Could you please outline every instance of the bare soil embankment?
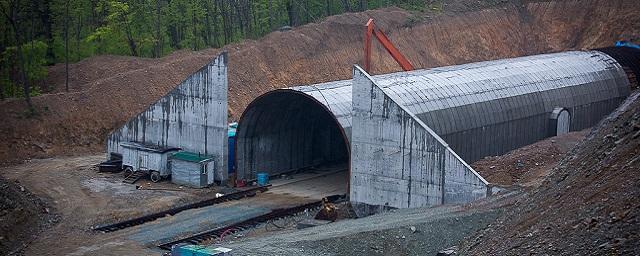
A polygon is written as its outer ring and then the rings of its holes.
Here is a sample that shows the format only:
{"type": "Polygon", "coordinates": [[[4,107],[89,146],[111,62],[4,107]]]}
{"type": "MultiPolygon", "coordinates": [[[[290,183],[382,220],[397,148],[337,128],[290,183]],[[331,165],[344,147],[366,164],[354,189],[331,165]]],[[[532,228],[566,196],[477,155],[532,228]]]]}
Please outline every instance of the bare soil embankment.
{"type": "Polygon", "coordinates": [[[582,131],[569,133],[549,138],[511,151],[503,155],[486,157],[471,164],[474,169],[484,178],[492,184],[501,187],[523,186],[531,189],[539,186],[544,179],[555,166],[564,158],[567,153],[583,140],[585,136],[589,133],[590,128],[582,131]]]}
{"type": "Polygon", "coordinates": [[[25,247],[36,237],[40,229],[55,222],[57,217],[50,213],[50,210],[45,202],[29,192],[26,188],[16,182],[10,181],[0,177],[0,255],[7,254],[25,247]]]}
{"type": "Polygon", "coordinates": [[[637,91],[618,109],[589,134],[585,140],[575,147],[549,175],[542,185],[520,200],[491,226],[465,244],[465,253],[472,255],[522,255],[531,253],[557,255],[640,255],[640,201],[640,174],[640,95],[637,91]]]}

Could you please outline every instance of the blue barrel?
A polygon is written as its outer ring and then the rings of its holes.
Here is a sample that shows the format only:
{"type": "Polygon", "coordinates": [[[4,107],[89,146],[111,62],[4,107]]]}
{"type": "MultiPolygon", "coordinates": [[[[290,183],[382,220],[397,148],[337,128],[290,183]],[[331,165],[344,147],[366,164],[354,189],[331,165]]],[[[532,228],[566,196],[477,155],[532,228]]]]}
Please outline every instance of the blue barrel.
{"type": "Polygon", "coordinates": [[[264,186],[268,184],[269,184],[269,174],[264,172],[259,172],[261,173],[257,173],[257,184],[260,186],[264,186]]]}
{"type": "Polygon", "coordinates": [[[229,136],[228,139],[228,147],[229,151],[228,158],[228,172],[230,175],[235,172],[235,137],[236,139],[235,134],[233,136],[229,136]]]}
{"type": "Polygon", "coordinates": [[[229,175],[233,174],[234,173],[236,168],[235,157],[235,146],[236,136],[237,122],[233,122],[235,123],[230,123],[228,126],[228,171],[229,175]]]}

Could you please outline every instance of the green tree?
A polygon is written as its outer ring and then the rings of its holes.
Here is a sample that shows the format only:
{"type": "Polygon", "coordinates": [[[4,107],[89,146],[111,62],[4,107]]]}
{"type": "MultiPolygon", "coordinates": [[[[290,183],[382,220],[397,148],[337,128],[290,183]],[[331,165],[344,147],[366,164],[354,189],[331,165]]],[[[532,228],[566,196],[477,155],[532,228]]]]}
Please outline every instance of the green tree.
{"type": "Polygon", "coordinates": [[[126,0],[0,0],[0,51],[3,68],[0,72],[0,98],[13,97],[24,97],[31,109],[30,92],[51,90],[39,77],[46,76],[46,65],[63,62],[68,63],[99,54],[127,55],[149,57],[160,57],[180,48],[196,50],[209,47],[219,47],[248,38],[258,38],[283,26],[295,26],[318,21],[325,16],[395,5],[414,10],[423,10],[430,6],[442,6],[443,0],[313,0],[126,0]],[[44,42],[45,49],[43,63],[40,52],[44,42]]]}
{"type": "Polygon", "coordinates": [[[34,41],[23,44],[25,45],[19,49],[14,46],[6,48],[4,52],[2,52],[0,56],[2,71],[0,74],[2,77],[2,90],[5,95],[9,97],[16,97],[35,96],[42,90],[47,74],[46,64],[47,62],[47,43],[40,41],[34,41]],[[20,85],[15,82],[22,82],[23,76],[30,87],[28,91],[20,90],[20,85]],[[23,65],[17,66],[13,64],[20,62],[20,58],[27,60],[23,65]],[[20,70],[24,68],[24,73],[20,70]]]}
{"type": "MultiPolygon", "coordinates": [[[[0,2],[0,10],[6,20],[11,26],[15,41],[15,62],[17,65],[18,69],[16,73],[20,74],[19,79],[22,84],[23,91],[23,95],[27,104],[28,108],[31,112],[35,111],[31,100],[30,93],[31,88],[27,77],[27,73],[23,49],[23,38],[22,21],[25,21],[24,13],[32,13],[32,5],[23,4],[20,0],[9,0],[0,2]],[[20,12],[20,10],[26,6],[28,6],[27,10],[20,12]]],[[[6,48],[5,52],[12,48],[6,48]]]]}

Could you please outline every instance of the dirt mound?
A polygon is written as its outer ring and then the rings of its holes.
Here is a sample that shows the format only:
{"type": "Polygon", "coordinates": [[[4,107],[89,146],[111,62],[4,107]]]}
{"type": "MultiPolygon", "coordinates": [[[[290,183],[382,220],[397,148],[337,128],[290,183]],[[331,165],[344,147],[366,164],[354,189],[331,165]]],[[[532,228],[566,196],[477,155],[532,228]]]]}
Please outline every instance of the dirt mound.
{"type": "MultiPolygon", "coordinates": [[[[122,74],[128,72],[134,72],[162,62],[157,59],[152,59],[122,56],[103,55],[105,56],[98,56],[82,60],[76,63],[70,64],[69,75],[69,91],[76,91],[83,90],[87,84],[95,83],[100,80],[106,79],[116,74],[122,74]]],[[[65,63],[60,63],[49,68],[49,74],[45,83],[52,87],[51,93],[65,92],[65,63]]]]}
{"type": "Polygon", "coordinates": [[[470,165],[477,171],[490,183],[502,187],[509,187],[514,185],[518,186],[533,187],[538,186],[544,178],[559,162],[565,155],[570,150],[583,139],[588,134],[589,130],[574,132],[546,139],[524,147],[516,149],[500,156],[490,156],[475,162],[470,165]]]}
{"type": "Polygon", "coordinates": [[[24,188],[23,186],[0,177],[0,254],[4,255],[24,247],[30,241],[34,239],[43,224],[49,220],[53,220],[46,205],[39,199],[24,188]]]}
{"type": "MultiPolygon", "coordinates": [[[[390,38],[415,66],[423,68],[573,49],[592,48],[609,46],[622,35],[640,35],[639,18],[636,11],[637,3],[633,0],[587,0],[583,1],[534,2],[523,5],[505,5],[501,8],[454,15],[450,13],[427,19],[414,25],[407,21],[424,19],[399,9],[374,10],[361,13],[352,13],[330,17],[320,23],[302,26],[286,32],[274,32],[257,41],[250,40],[224,47],[229,53],[230,110],[231,120],[237,120],[247,104],[258,95],[276,88],[350,78],[352,64],[360,62],[362,50],[363,25],[370,16],[388,32],[390,38]]],[[[93,58],[71,65],[72,92],[43,95],[32,99],[42,115],[31,118],[24,118],[24,103],[19,100],[9,100],[0,103],[0,141],[6,142],[0,147],[0,162],[14,161],[28,158],[102,150],[106,134],[154,102],[191,73],[211,60],[220,50],[210,49],[197,52],[182,51],[157,60],[123,57],[106,56],[93,58]]],[[[374,74],[399,71],[399,67],[377,43],[372,57],[374,74]]],[[[49,81],[56,83],[55,90],[60,93],[64,79],[61,66],[54,66],[49,81]]],[[[476,7],[460,6],[459,10],[476,7]]]]}
{"type": "Polygon", "coordinates": [[[495,223],[466,245],[467,253],[475,255],[523,255],[532,252],[544,254],[588,255],[586,254],[636,255],[640,254],[640,188],[640,117],[640,93],[636,92],[620,108],[601,123],[585,140],[569,153],[538,189],[516,205],[495,223]]]}

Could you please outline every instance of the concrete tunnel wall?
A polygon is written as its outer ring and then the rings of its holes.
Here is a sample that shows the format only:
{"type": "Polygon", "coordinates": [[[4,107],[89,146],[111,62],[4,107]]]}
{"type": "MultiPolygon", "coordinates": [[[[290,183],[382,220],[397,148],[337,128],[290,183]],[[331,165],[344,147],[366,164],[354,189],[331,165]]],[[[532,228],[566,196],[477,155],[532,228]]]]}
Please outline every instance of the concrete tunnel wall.
{"type": "Polygon", "coordinates": [[[227,53],[222,53],[211,62],[187,78],[175,88],[141,113],[132,118],[122,127],[113,131],[107,138],[107,158],[112,153],[122,153],[121,143],[132,141],[166,147],[178,147],[186,151],[213,156],[215,163],[215,180],[224,181],[229,177],[226,166],[228,153],[227,148],[227,121],[228,109],[227,93],[228,89],[227,68],[227,53]]]}
{"type": "MultiPolygon", "coordinates": [[[[516,58],[372,76],[373,80],[389,95],[442,138],[464,161],[471,162],[486,156],[499,155],[519,147],[530,144],[553,135],[550,130],[552,112],[557,108],[566,109],[570,115],[570,131],[581,130],[592,126],[609,113],[630,93],[629,81],[622,67],[615,59],[599,51],[574,51],[516,58]]],[[[345,135],[347,140],[351,140],[352,114],[352,80],[338,81],[278,90],[268,93],[273,95],[282,94],[281,102],[287,102],[287,95],[305,94],[317,104],[331,113],[345,135]]],[[[265,150],[273,150],[266,139],[258,143],[252,142],[260,138],[239,132],[249,126],[254,126],[258,129],[271,129],[273,118],[259,118],[265,106],[273,107],[281,116],[289,116],[292,109],[280,104],[252,103],[247,108],[239,123],[237,158],[239,178],[252,178],[242,174],[254,172],[255,166],[264,166],[255,155],[270,154],[265,150]]],[[[284,166],[291,169],[304,167],[304,165],[272,163],[268,164],[276,169],[284,166]]],[[[283,154],[277,159],[301,163],[306,161],[286,159],[303,157],[283,154]]],[[[288,137],[288,130],[271,137],[288,137]]],[[[255,101],[267,101],[266,97],[261,97],[255,101]]]]}
{"type": "Polygon", "coordinates": [[[384,207],[407,208],[430,206],[451,203],[466,203],[486,196],[490,191],[488,183],[451,149],[445,141],[406,108],[399,104],[395,96],[384,92],[362,68],[355,66],[353,73],[353,96],[351,168],[350,178],[351,182],[350,197],[354,209],[359,216],[368,215],[379,211],[384,207]]]}

